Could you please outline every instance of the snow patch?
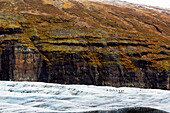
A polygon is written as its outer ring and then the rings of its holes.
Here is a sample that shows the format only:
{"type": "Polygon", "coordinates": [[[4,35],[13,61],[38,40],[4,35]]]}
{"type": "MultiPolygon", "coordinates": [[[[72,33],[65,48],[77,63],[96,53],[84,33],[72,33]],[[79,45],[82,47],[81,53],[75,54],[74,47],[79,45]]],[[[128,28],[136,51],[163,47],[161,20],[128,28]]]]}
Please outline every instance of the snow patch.
{"type": "MultiPolygon", "coordinates": [[[[140,4],[144,5],[153,6],[157,7],[170,9],[170,0],[120,0],[123,1],[130,2],[131,3],[140,4]]],[[[112,0],[108,0],[110,1],[112,0]]]]}
{"type": "Polygon", "coordinates": [[[108,2],[113,3],[111,2],[117,3],[121,3],[125,2],[137,4],[145,5],[149,6],[153,6],[163,8],[170,9],[170,0],[90,0],[88,1],[102,2],[108,2]]]}

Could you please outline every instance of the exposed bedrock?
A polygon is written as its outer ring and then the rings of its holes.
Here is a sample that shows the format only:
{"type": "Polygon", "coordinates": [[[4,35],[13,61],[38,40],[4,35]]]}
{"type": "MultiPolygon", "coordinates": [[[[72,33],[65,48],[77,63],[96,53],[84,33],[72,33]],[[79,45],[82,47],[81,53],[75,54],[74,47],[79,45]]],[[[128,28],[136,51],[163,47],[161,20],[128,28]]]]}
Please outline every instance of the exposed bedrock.
{"type": "Polygon", "coordinates": [[[17,47],[9,42],[6,42],[9,44],[5,44],[6,46],[1,52],[1,59],[0,78],[2,80],[17,80],[33,81],[37,81],[40,75],[42,64],[42,59],[39,53],[28,48],[24,47],[17,47]]]}
{"type": "Polygon", "coordinates": [[[126,69],[118,63],[115,58],[115,63],[109,63],[114,60],[114,56],[105,56],[104,54],[100,54],[100,59],[101,65],[97,65],[92,62],[87,58],[83,59],[82,55],[87,55],[87,52],[67,53],[55,52],[47,53],[49,52],[44,52],[41,54],[35,50],[30,49],[27,47],[23,47],[17,46],[16,42],[10,41],[4,42],[5,46],[1,52],[0,65],[1,65],[0,70],[0,79],[3,80],[26,81],[33,81],[48,82],[66,84],[84,84],[103,85],[114,86],[118,87],[122,86],[133,87],[154,88],[169,89],[170,72],[163,70],[157,70],[147,66],[150,65],[149,62],[141,61],[133,61],[137,68],[134,72],[126,69]],[[43,59],[42,54],[46,56],[50,61],[51,64],[49,66],[47,61],[43,59]]]}

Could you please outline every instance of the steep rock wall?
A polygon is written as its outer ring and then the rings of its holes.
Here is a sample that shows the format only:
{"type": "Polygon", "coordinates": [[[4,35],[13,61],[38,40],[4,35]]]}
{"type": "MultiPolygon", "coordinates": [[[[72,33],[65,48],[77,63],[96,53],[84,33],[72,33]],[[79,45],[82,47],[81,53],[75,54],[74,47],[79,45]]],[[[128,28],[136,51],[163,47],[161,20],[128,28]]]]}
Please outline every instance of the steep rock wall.
{"type": "MultiPolygon", "coordinates": [[[[135,87],[154,88],[169,89],[170,84],[170,72],[168,71],[157,70],[147,67],[148,63],[138,62],[135,63],[138,65],[138,69],[134,72],[128,70],[128,71],[119,64],[118,63],[112,64],[107,63],[107,65],[102,65],[102,67],[96,66],[91,64],[91,63],[88,59],[84,59],[80,56],[87,54],[88,53],[80,53],[74,54],[70,53],[63,53],[63,54],[56,52],[52,53],[43,53],[48,55],[50,54],[49,59],[55,58],[55,60],[51,61],[51,65],[47,66],[47,61],[44,60],[41,54],[34,50],[32,50],[27,47],[17,47],[15,42],[9,42],[9,41],[5,43],[5,48],[1,52],[1,56],[0,60],[1,65],[0,72],[0,79],[3,80],[26,81],[34,81],[49,82],[67,84],[87,84],[102,85],[106,85],[120,87],[135,87]],[[57,57],[59,61],[56,62],[57,57]]],[[[112,62],[113,60],[111,57],[102,55],[101,60],[109,62],[109,58],[112,62]]]]}

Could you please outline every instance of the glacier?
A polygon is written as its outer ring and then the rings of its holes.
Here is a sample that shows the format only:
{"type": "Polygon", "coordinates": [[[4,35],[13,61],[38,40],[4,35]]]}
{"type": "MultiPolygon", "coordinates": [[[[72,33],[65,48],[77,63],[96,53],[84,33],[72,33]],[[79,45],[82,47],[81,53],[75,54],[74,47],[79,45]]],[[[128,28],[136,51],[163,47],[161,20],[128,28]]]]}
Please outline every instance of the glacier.
{"type": "Polygon", "coordinates": [[[120,88],[104,86],[82,85],[64,85],[51,83],[33,82],[22,82],[4,81],[0,81],[0,112],[84,112],[100,110],[117,110],[122,108],[137,107],[147,107],[165,111],[170,113],[170,91],[166,90],[156,89],[144,89],[138,88],[120,87],[120,88]]]}

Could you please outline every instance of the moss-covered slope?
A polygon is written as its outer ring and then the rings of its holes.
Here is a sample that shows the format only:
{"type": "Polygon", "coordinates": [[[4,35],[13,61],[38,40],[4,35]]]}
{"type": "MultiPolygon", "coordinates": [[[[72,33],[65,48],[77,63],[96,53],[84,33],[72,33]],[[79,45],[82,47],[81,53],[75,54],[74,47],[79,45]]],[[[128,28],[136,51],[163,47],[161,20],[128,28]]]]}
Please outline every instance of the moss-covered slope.
{"type": "Polygon", "coordinates": [[[119,7],[100,3],[85,1],[78,2],[73,0],[0,0],[0,38],[1,58],[0,79],[7,80],[24,80],[39,81],[63,83],[93,84],[100,85],[127,86],[145,87],[170,89],[170,49],[170,16],[166,13],[161,13],[147,9],[130,6],[119,7]]]}

